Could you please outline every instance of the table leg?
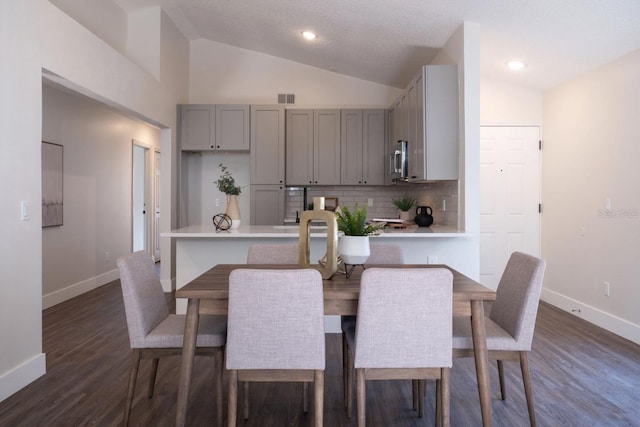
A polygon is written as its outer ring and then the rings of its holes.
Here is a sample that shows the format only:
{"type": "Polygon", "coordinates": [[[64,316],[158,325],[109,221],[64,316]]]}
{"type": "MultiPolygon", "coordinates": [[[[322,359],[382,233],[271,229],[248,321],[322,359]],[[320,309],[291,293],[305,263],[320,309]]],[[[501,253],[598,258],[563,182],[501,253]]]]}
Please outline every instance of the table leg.
{"type": "Polygon", "coordinates": [[[194,359],[199,318],[199,299],[189,299],[187,307],[181,364],[180,379],[176,412],[176,427],[185,427],[186,416],[194,359]]]}
{"type": "Polygon", "coordinates": [[[486,334],[484,318],[484,309],[482,300],[473,300],[471,303],[471,312],[472,334],[479,395],[483,424],[483,426],[487,427],[492,425],[491,405],[490,394],[490,384],[488,372],[488,356],[486,342],[486,334]]]}

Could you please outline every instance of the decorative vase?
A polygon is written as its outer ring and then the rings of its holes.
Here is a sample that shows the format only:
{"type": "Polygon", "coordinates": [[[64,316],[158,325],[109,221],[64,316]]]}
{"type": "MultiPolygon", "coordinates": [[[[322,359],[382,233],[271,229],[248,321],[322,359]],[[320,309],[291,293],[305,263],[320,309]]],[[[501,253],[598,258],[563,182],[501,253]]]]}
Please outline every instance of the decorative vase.
{"type": "Polygon", "coordinates": [[[412,212],[406,211],[400,211],[399,218],[404,221],[410,221],[413,219],[412,216],[413,215],[412,212]]]}
{"type": "Polygon", "coordinates": [[[369,236],[345,236],[340,236],[339,240],[338,251],[344,263],[344,264],[355,265],[364,264],[368,259],[370,255],[369,236]]]}
{"type": "Polygon", "coordinates": [[[241,221],[240,212],[237,199],[238,195],[227,195],[227,202],[226,215],[231,218],[231,229],[239,228],[241,221]]]}

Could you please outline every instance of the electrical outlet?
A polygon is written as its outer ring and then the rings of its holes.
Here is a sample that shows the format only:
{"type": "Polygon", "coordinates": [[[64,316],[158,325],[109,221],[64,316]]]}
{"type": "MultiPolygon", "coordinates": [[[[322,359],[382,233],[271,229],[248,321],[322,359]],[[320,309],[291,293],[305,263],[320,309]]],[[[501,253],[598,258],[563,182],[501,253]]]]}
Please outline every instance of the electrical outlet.
{"type": "Polygon", "coordinates": [[[368,207],[373,207],[373,198],[368,198],[368,207]]]}
{"type": "Polygon", "coordinates": [[[442,202],[442,210],[443,212],[446,211],[446,199],[443,199],[442,202]]]}
{"type": "Polygon", "coordinates": [[[428,256],[427,259],[427,264],[438,264],[438,256],[428,256]]]}
{"type": "Polygon", "coordinates": [[[105,253],[105,262],[111,261],[110,260],[110,253],[111,252],[107,251],[105,253]]]}
{"type": "Polygon", "coordinates": [[[215,201],[215,206],[218,207],[220,206],[220,202],[221,203],[219,198],[216,198],[215,201]]]}
{"type": "Polygon", "coordinates": [[[604,283],[603,281],[603,295],[609,297],[610,295],[610,283],[605,281],[604,283]]]}

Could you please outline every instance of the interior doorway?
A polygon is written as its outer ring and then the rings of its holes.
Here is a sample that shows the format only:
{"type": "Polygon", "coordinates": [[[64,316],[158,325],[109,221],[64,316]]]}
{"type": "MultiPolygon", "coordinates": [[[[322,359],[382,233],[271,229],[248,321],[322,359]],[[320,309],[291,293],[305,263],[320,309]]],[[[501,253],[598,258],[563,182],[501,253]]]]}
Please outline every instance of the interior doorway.
{"type": "Polygon", "coordinates": [[[496,289],[511,252],[518,251],[540,257],[540,131],[538,126],[482,126],[480,130],[480,283],[492,289],[496,289]]]}
{"type": "Polygon", "coordinates": [[[148,200],[148,158],[149,148],[144,144],[133,139],[132,152],[132,251],[149,250],[149,225],[147,212],[148,200]]]}
{"type": "Polygon", "coordinates": [[[153,249],[152,254],[155,262],[159,262],[161,257],[160,256],[161,252],[160,247],[160,217],[161,195],[160,181],[161,161],[161,153],[157,148],[154,152],[154,180],[153,184],[154,192],[154,198],[153,202],[154,208],[154,217],[152,227],[152,245],[153,249]]]}

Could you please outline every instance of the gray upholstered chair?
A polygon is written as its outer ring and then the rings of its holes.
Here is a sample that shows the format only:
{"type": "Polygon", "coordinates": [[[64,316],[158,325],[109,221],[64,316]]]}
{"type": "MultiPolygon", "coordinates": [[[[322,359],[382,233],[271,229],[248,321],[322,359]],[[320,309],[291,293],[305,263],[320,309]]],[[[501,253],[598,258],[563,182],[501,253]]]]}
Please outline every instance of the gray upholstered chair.
{"type": "MultiPolygon", "coordinates": [[[[395,244],[379,243],[370,243],[370,256],[365,264],[378,265],[393,265],[404,264],[404,260],[401,247],[395,244]]],[[[345,406],[347,405],[347,395],[346,391],[347,385],[347,377],[346,373],[348,368],[346,353],[347,352],[345,331],[356,326],[356,315],[352,316],[341,316],[342,345],[343,363],[343,387],[345,406]]]]}
{"type": "Polygon", "coordinates": [[[226,351],[226,366],[229,371],[229,397],[228,416],[229,426],[236,426],[238,382],[271,381],[315,382],[315,426],[321,426],[323,418],[324,377],[325,361],[324,304],[322,278],[319,272],[313,269],[269,270],[238,269],[231,273],[229,279],[229,300],[228,331],[226,351]]]}
{"type": "Polygon", "coordinates": [[[247,260],[247,264],[298,264],[298,244],[254,244],[248,249],[247,260]]]}
{"type": "MultiPolygon", "coordinates": [[[[437,408],[438,422],[447,427],[450,419],[449,372],[452,363],[452,274],[449,270],[441,268],[408,269],[372,268],[365,270],[362,274],[356,327],[346,330],[349,363],[347,388],[349,413],[351,409],[352,383],[352,367],[356,370],[358,421],[360,427],[365,425],[366,402],[365,383],[366,379],[404,379],[419,380],[423,396],[426,379],[438,379],[437,408]]],[[[419,403],[422,415],[423,398],[419,403]]]]}
{"type": "MultiPolygon", "coordinates": [[[[130,344],[133,351],[123,425],[127,426],[129,422],[139,367],[141,359],[153,359],[151,374],[148,392],[148,397],[152,397],[160,357],[182,354],[185,315],[170,315],[164,293],[151,256],[143,250],[118,259],[117,264],[119,268],[130,344]]],[[[208,316],[202,315],[200,319],[196,347],[196,354],[213,355],[215,362],[217,417],[218,426],[222,424],[223,414],[222,394],[223,352],[226,336],[226,316],[208,316]]]]}
{"type": "MultiPolygon", "coordinates": [[[[497,289],[497,295],[489,314],[485,319],[488,355],[492,359],[497,360],[502,400],[506,398],[504,382],[503,360],[520,360],[521,369],[531,426],[536,426],[533,396],[527,354],[531,349],[545,267],[545,262],[538,258],[515,251],[509,259],[497,289]]],[[[468,317],[455,317],[453,324],[453,337],[454,357],[473,357],[473,346],[470,321],[468,317]]]]}

